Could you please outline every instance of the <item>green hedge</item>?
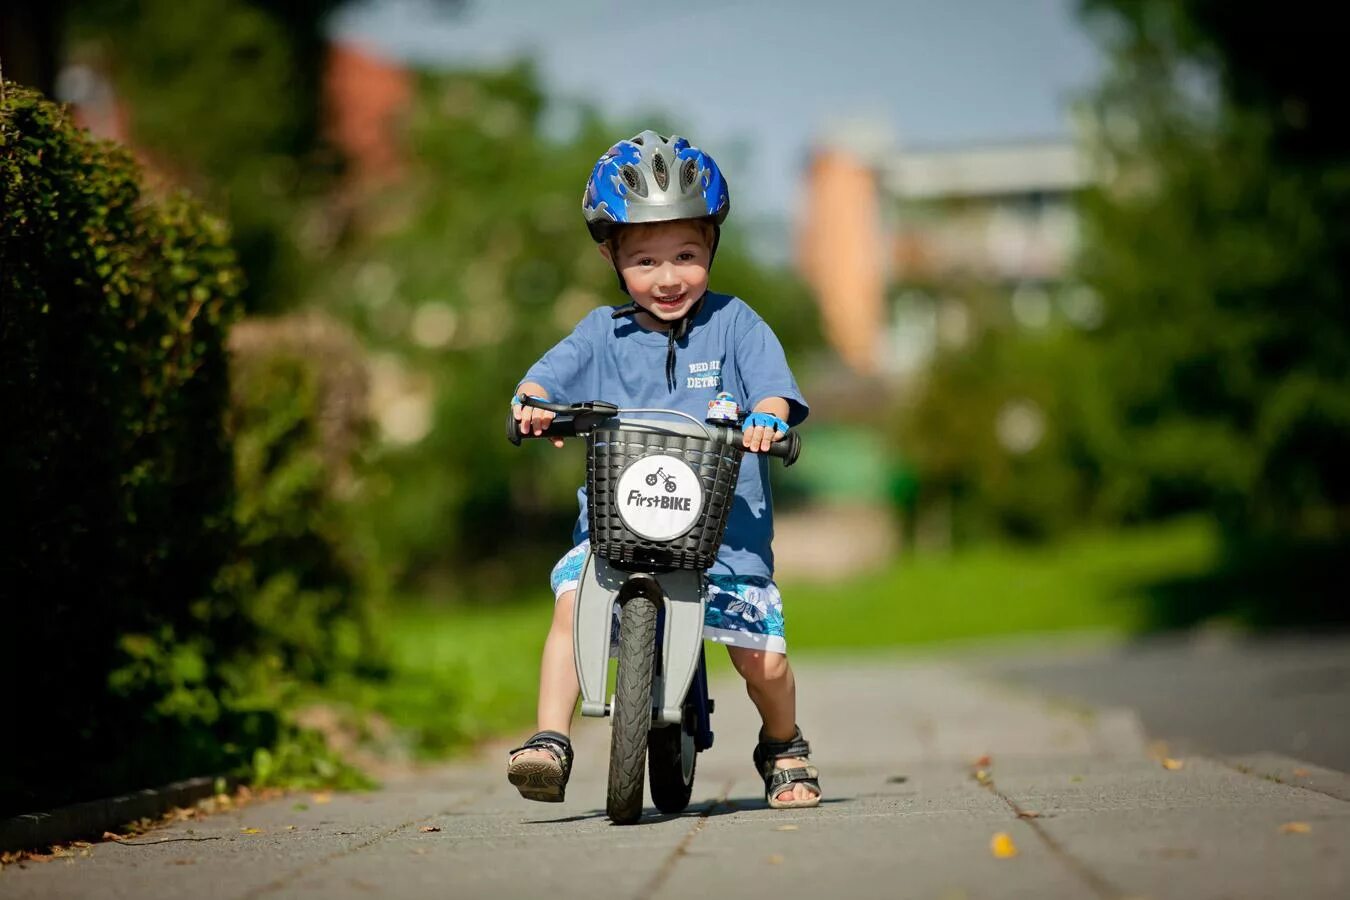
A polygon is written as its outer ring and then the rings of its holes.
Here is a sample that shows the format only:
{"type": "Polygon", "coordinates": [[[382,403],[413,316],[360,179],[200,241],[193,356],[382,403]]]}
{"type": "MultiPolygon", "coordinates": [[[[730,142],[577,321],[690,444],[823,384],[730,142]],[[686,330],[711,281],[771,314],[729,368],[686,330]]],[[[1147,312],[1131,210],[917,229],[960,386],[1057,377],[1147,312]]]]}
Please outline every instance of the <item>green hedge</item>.
{"type": "Polygon", "coordinates": [[[280,710],[294,675],[314,678],[369,658],[351,563],[331,552],[329,536],[311,528],[330,507],[331,493],[283,433],[264,434],[286,416],[303,424],[319,414],[296,393],[252,394],[233,420],[240,447],[261,448],[263,457],[235,454],[228,428],[227,331],[239,314],[240,275],[226,226],[185,195],[151,192],[130,153],[77,129],[63,110],[30,91],[4,83],[0,106],[0,403],[5,439],[0,445],[5,538],[0,547],[4,687],[9,697],[0,762],[0,815],[269,760],[269,776],[277,777],[275,759],[313,760],[313,743],[286,726],[280,710]]]}

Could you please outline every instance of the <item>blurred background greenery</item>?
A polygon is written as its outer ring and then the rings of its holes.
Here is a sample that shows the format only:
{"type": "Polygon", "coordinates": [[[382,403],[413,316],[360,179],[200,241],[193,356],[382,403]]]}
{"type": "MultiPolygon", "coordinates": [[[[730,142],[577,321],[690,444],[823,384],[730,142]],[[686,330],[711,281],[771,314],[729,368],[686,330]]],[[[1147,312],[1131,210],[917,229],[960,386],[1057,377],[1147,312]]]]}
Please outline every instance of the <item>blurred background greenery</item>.
{"type": "MultiPolygon", "coordinates": [[[[615,139],[648,127],[681,133],[696,104],[637,113],[568,103],[569,128],[549,124],[562,105],[535,59],[476,67],[398,63],[332,40],[335,0],[280,4],[261,0],[70,0],[5,9],[0,24],[3,261],[0,345],[5,410],[4,680],[22,695],[0,768],[6,814],[213,771],[250,771],[256,783],[364,784],[352,759],[433,757],[529,723],[549,601],[543,574],[566,547],[583,460],[579,449],[513,448],[500,438],[504,398],[524,369],[592,307],[621,299],[581,225],[577,199],[590,164],[615,139]]],[[[1261,4],[1196,0],[1087,0],[1073,11],[1101,49],[1102,72],[1077,104],[1071,149],[1089,175],[1050,193],[1039,183],[998,190],[920,189],[923,174],[966,157],[863,150],[846,129],[823,140],[801,173],[807,201],[794,270],[782,237],[732,216],[713,285],[748,299],[779,333],[815,411],[801,468],[775,476],[782,505],[778,548],[794,651],[849,650],[1023,632],[1161,629],[1218,620],[1251,627],[1346,623],[1335,574],[1350,527],[1350,305],[1345,301],[1350,155],[1338,118],[1329,30],[1291,14],[1272,26],[1261,4]],[[986,273],[979,237],[1015,222],[1074,231],[1054,270],[986,273]],[[841,328],[867,287],[830,274],[829,263],[875,272],[880,317],[857,349],[841,328]],[[966,267],[930,264],[944,228],[980,259],[966,267]],[[813,208],[812,192],[855,181],[865,202],[813,208]]],[[[751,168],[738,148],[709,147],[733,174],[751,168]]],[[[473,9],[446,0],[431,5],[452,22],[473,9]]]]}

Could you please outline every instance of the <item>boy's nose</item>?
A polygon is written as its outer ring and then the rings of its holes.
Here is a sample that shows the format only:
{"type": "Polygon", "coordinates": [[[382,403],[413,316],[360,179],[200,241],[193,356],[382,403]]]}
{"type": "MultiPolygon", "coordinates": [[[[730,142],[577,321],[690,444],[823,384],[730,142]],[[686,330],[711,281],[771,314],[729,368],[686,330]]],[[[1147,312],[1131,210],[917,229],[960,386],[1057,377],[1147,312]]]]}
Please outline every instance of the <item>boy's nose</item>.
{"type": "Polygon", "coordinates": [[[674,287],[678,287],[681,282],[675,267],[668,262],[661,265],[658,271],[656,280],[657,286],[661,288],[674,287]]]}

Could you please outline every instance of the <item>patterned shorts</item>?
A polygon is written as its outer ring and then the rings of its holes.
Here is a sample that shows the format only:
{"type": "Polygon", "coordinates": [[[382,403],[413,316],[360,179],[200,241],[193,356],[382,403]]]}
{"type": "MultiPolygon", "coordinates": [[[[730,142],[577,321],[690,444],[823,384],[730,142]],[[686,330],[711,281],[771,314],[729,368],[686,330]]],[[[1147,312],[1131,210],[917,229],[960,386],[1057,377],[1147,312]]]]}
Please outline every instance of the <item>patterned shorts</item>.
{"type": "MultiPolygon", "coordinates": [[[[704,639],[728,645],[785,654],[786,648],[781,594],[772,579],[762,576],[709,575],[709,595],[704,628],[704,639]]],[[[586,540],[564,555],[552,570],[550,582],[556,598],[578,586],[589,544],[586,540]]],[[[611,646],[617,639],[620,609],[615,604],[611,646]]]]}

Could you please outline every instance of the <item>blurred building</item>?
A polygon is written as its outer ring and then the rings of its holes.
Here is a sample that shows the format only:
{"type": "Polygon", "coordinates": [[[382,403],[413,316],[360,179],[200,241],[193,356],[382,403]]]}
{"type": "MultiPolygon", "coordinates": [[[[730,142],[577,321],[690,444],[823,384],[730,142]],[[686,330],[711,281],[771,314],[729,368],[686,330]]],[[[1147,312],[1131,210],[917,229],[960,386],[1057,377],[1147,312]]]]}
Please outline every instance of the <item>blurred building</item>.
{"type": "Polygon", "coordinates": [[[403,157],[398,141],[398,120],[408,108],[412,98],[412,74],[403,66],[355,44],[339,42],[329,46],[324,81],[326,136],[339,147],[347,160],[352,181],[363,188],[396,181],[403,170],[403,157]]]}
{"type": "Polygon", "coordinates": [[[1065,280],[1078,235],[1072,196],[1089,182],[1080,152],[1067,140],[880,153],[867,160],[835,145],[817,151],[808,168],[799,258],[801,269],[814,288],[831,343],[855,373],[898,380],[921,371],[941,343],[963,344],[983,313],[974,296],[1003,298],[1002,307],[1020,324],[1035,328],[1060,312],[1077,321],[1092,317],[1091,300],[1065,280]]]}

